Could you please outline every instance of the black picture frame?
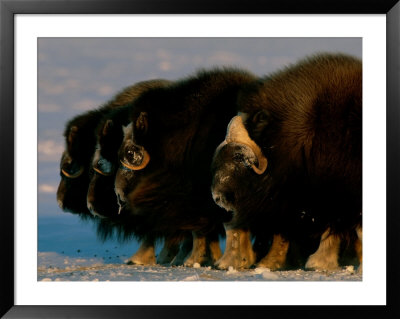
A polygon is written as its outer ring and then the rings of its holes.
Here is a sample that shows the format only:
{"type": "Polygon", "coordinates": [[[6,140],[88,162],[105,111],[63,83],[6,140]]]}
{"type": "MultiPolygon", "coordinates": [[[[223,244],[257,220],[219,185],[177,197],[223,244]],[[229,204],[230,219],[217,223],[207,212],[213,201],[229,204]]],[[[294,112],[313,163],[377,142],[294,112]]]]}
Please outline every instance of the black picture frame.
{"type": "Polygon", "coordinates": [[[398,244],[400,244],[399,199],[398,195],[400,152],[399,142],[400,132],[400,76],[399,72],[400,42],[400,5],[397,0],[344,0],[314,1],[310,0],[252,1],[234,1],[218,2],[214,1],[152,0],[82,0],[24,1],[0,0],[1,37],[0,60],[0,181],[1,225],[0,238],[2,243],[0,269],[0,315],[6,318],[132,318],[188,317],[193,318],[217,317],[226,318],[261,316],[292,318],[318,317],[331,318],[400,318],[399,296],[398,289],[400,285],[398,270],[400,268],[398,244]],[[14,18],[16,14],[57,14],[117,14],[122,13],[149,14],[272,14],[303,14],[385,14],[387,22],[387,154],[387,306],[154,306],[14,306],[14,201],[9,199],[14,198],[14,47],[14,18]]]}

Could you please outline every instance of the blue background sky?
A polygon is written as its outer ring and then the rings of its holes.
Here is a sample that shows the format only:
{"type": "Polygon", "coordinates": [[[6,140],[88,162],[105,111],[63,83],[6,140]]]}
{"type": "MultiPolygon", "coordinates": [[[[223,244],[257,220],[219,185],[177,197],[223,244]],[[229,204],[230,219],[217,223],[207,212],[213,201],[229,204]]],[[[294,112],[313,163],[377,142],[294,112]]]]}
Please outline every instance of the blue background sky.
{"type": "MultiPolygon", "coordinates": [[[[308,55],[320,52],[340,52],[349,54],[362,58],[362,38],[39,38],[38,43],[38,206],[39,228],[39,250],[51,250],[51,245],[60,233],[57,228],[62,218],[68,218],[69,222],[78,222],[78,218],[59,209],[56,202],[56,192],[59,181],[59,159],[64,148],[63,133],[65,123],[72,117],[78,114],[97,107],[108,100],[121,89],[136,82],[156,78],[175,80],[191,74],[200,68],[209,68],[215,66],[234,66],[247,69],[260,77],[308,55]],[[48,229],[52,229],[51,236],[48,229]]],[[[95,231],[89,225],[83,225],[82,232],[91,234],[95,231]]]]}

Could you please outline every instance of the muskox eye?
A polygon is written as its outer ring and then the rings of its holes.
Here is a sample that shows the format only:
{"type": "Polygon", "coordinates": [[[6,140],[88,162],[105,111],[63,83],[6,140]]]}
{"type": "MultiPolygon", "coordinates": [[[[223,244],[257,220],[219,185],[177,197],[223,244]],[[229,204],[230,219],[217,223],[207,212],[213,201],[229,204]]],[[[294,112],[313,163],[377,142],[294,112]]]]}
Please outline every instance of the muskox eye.
{"type": "Polygon", "coordinates": [[[234,161],[240,163],[238,162],[243,162],[244,160],[244,155],[241,153],[236,153],[233,155],[233,159],[234,161]]]}

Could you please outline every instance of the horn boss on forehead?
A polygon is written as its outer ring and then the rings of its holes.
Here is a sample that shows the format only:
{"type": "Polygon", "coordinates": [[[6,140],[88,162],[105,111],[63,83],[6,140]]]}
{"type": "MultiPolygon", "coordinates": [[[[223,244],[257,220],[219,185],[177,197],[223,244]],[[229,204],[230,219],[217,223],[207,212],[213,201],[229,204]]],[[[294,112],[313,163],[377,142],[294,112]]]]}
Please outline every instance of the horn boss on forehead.
{"type": "Polygon", "coordinates": [[[133,140],[133,125],[131,122],[127,127],[123,127],[124,136],[124,140],[122,145],[122,149],[120,161],[123,166],[131,170],[140,170],[145,168],[148,164],[150,160],[150,156],[144,147],[136,144],[133,140]]]}
{"type": "Polygon", "coordinates": [[[243,119],[246,119],[246,115],[242,113],[232,118],[229,124],[227,129],[227,133],[225,141],[217,148],[219,148],[226,144],[234,143],[241,144],[248,146],[254,153],[258,161],[258,167],[253,164],[252,168],[254,172],[260,175],[264,173],[268,165],[267,158],[263,154],[260,148],[250,137],[243,123],[243,119]]]}

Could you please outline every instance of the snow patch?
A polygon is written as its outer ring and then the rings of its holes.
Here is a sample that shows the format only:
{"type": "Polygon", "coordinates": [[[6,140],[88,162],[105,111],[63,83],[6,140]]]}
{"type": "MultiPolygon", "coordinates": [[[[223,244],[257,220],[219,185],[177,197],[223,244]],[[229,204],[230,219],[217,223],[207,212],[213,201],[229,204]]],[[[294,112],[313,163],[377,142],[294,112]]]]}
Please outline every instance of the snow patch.
{"type": "Polygon", "coordinates": [[[237,272],[238,271],[231,266],[230,265],[227,272],[228,276],[230,274],[236,274],[237,272]]]}
{"type": "Polygon", "coordinates": [[[42,282],[57,281],[167,281],[281,281],[362,281],[362,275],[358,272],[354,271],[354,267],[346,267],[333,272],[306,271],[301,269],[288,271],[271,271],[270,269],[260,267],[255,269],[238,271],[232,267],[229,267],[228,271],[222,270],[217,270],[210,267],[198,267],[201,265],[196,265],[192,268],[183,266],[175,267],[156,265],[151,266],[129,265],[122,263],[122,260],[116,260],[115,263],[105,263],[103,257],[95,258],[87,258],[67,256],[53,252],[38,252],[38,261],[37,280],[42,282]]]}
{"type": "Polygon", "coordinates": [[[190,276],[183,279],[185,281],[197,281],[199,280],[199,276],[196,274],[197,275],[190,276]]]}
{"type": "Polygon", "coordinates": [[[271,269],[262,267],[258,267],[254,269],[254,272],[257,274],[261,274],[267,271],[271,271],[269,270],[271,269]]]}
{"type": "Polygon", "coordinates": [[[263,272],[262,271],[262,275],[261,273],[263,279],[270,280],[279,280],[279,276],[273,272],[269,271],[271,270],[267,270],[263,272]]]}
{"type": "Polygon", "coordinates": [[[355,272],[354,267],[353,265],[349,265],[351,266],[346,266],[346,271],[350,273],[354,273],[355,272]]]}

